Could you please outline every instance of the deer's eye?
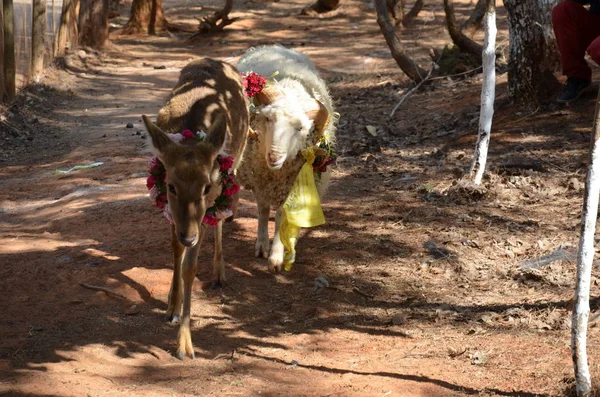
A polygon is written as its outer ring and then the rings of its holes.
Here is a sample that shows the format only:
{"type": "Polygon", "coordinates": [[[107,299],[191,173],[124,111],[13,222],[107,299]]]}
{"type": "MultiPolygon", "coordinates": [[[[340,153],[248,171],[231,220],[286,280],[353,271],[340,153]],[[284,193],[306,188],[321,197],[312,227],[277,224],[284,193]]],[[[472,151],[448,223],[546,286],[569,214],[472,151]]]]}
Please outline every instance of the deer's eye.
{"type": "Polygon", "coordinates": [[[204,190],[204,193],[202,194],[206,195],[210,192],[211,186],[212,185],[207,185],[204,190]]]}
{"type": "Polygon", "coordinates": [[[176,195],[176,191],[174,185],[170,184],[168,184],[168,189],[171,194],[176,195]]]}

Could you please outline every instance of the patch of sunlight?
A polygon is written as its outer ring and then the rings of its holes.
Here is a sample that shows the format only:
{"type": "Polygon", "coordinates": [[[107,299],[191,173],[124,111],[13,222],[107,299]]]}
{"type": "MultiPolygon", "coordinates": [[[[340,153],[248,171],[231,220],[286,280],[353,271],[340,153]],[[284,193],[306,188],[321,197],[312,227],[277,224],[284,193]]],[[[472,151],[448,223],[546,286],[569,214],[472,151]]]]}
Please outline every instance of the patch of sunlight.
{"type": "Polygon", "coordinates": [[[111,255],[103,251],[96,249],[92,248],[88,248],[83,251],[84,252],[91,256],[100,257],[113,261],[122,259],[118,256],[111,255]]]}
{"type": "Polygon", "coordinates": [[[33,219],[38,218],[47,219],[58,216],[62,219],[70,218],[76,210],[81,210],[101,204],[114,202],[140,199],[147,198],[147,193],[113,193],[117,188],[123,190],[118,186],[100,186],[90,188],[77,190],[58,199],[34,200],[21,200],[17,201],[5,200],[0,202],[0,213],[20,215],[25,219],[33,219]],[[103,196],[99,194],[110,191],[111,189],[111,194],[107,194],[103,196]],[[83,199],[84,196],[96,195],[97,196],[83,199]]]}
{"type": "Polygon", "coordinates": [[[23,235],[0,238],[0,254],[12,254],[32,252],[36,252],[40,251],[45,252],[54,251],[63,247],[74,247],[82,245],[86,246],[93,245],[99,245],[99,241],[88,239],[84,240],[66,241],[62,239],[60,233],[51,234],[49,233],[45,233],[40,235],[23,235]]]}

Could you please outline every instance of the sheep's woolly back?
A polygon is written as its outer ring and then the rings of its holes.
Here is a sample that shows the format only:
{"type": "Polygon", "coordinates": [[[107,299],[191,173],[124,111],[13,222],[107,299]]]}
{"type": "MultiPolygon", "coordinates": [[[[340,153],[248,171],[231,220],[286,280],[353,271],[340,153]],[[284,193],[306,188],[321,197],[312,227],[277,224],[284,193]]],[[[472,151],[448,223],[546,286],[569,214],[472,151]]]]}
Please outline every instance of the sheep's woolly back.
{"type": "Polygon", "coordinates": [[[330,142],[335,143],[336,117],[332,99],[325,83],[320,77],[314,64],[305,55],[278,45],[273,46],[265,46],[249,49],[239,60],[237,67],[242,73],[254,72],[265,77],[276,75],[270,79],[278,88],[288,93],[286,80],[293,80],[301,84],[306,91],[311,97],[320,101],[325,107],[330,115],[331,119],[324,133],[330,142]]]}

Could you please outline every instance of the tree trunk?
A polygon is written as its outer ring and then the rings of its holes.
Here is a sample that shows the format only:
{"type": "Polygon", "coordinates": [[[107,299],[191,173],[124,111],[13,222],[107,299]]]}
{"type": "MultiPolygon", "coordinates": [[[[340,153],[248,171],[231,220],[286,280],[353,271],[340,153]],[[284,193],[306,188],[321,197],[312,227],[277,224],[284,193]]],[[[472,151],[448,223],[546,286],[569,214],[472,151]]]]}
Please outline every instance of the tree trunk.
{"type": "Polygon", "coordinates": [[[109,35],[108,24],[108,0],[81,0],[79,16],[79,44],[82,46],[87,46],[98,49],[102,49],[105,45],[109,35]]]}
{"type": "Polygon", "coordinates": [[[495,47],[497,31],[496,24],[496,7],[495,0],[487,0],[485,16],[485,34],[482,58],[483,74],[483,79],[481,95],[481,106],[480,113],[478,137],[475,149],[473,162],[470,173],[473,178],[473,183],[477,185],[481,184],[486,164],[491,133],[491,129],[494,111],[496,77],[495,70],[495,47]]]}
{"type": "Polygon", "coordinates": [[[410,78],[417,83],[421,82],[427,74],[427,72],[418,66],[404,51],[388,15],[386,0],[375,0],[375,4],[377,12],[377,21],[391,51],[393,57],[402,71],[410,78]]]}
{"type": "Polygon", "coordinates": [[[78,27],[77,23],[79,10],[79,0],[63,0],[63,4],[59,29],[55,39],[54,48],[54,56],[56,57],[65,55],[67,50],[73,49],[77,47],[78,39],[78,27]]]}
{"type": "Polygon", "coordinates": [[[318,0],[310,6],[306,7],[301,10],[301,15],[317,16],[318,15],[325,14],[332,11],[336,10],[339,6],[340,0],[318,0]]]}
{"type": "Polygon", "coordinates": [[[212,15],[204,18],[200,21],[199,30],[198,32],[191,36],[190,40],[192,40],[200,35],[207,33],[211,33],[218,32],[223,30],[225,26],[229,25],[238,20],[240,18],[229,18],[228,14],[231,12],[233,5],[233,0],[226,0],[225,3],[224,8],[216,12],[212,15]]]}
{"type": "Polygon", "coordinates": [[[405,26],[409,26],[417,16],[422,9],[424,5],[423,0],[416,0],[413,6],[410,11],[403,16],[402,23],[405,26]]]}
{"type": "Polygon", "coordinates": [[[505,0],[504,4],[506,9],[509,29],[509,44],[508,81],[509,97],[512,101],[535,106],[541,100],[556,91],[558,83],[554,75],[560,64],[560,57],[556,45],[551,23],[552,8],[559,0],[505,0]]]}
{"type": "MultiPolygon", "coordinates": [[[[4,102],[6,94],[5,84],[4,79],[4,66],[3,68],[4,61],[4,55],[0,58],[0,103],[4,102]]],[[[0,54],[4,54],[4,30],[3,28],[4,24],[3,15],[3,11],[0,7],[0,54]]]]}
{"type": "Polygon", "coordinates": [[[473,35],[476,31],[480,29],[484,16],[486,13],[486,0],[478,0],[478,1],[473,11],[467,20],[463,24],[461,27],[461,31],[467,35],[473,35]]]}
{"type": "Polygon", "coordinates": [[[4,85],[6,92],[4,100],[9,101],[13,99],[16,93],[16,71],[15,60],[14,37],[14,23],[13,0],[3,0],[3,9],[4,23],[3,28],[4,40],[3,63],[4,85]]]}
{"type": "Polygon", "coordinates": [[[590,396],[592,391],[591,380],[588,364],[586,347],[587,343],[587,328],[590,309],[589,304],[591,275],[595,252],[594,245],[594,239],[598,210],[600,186],[600,92],[595,107],[594,128],[590,146],[588,170],[584,195],[584,201],[577,264],[577,275],[575,301],[572,317],[572,355],[574,367],[577,396],[590,396]]]}
{"type": "Polygon", "coordinates": [[[388,14],[393,22],[394,26],[397,26],[401,24],[404,17],[405,0],[386,0],[386,7],[387,5],[388,14]]]}
{"type": "Polygon", "coordinates": [[[466,52],[474,55],[480,58],[483,51],[483,47],[466,36],[458,27],[455,15],[453,0],[444,0],[444,6],[448,31],[454,43],[462,52],[466,52]]]}
{"type": "Polygon", "coordinates": [[[33,0],[32,17],[32,33],[31,62],[30,75],[33,81],[37,83],[41,80],[44,67],[44,59],[46,50],[44,37],[46,28],[46,0],[33,0]]]}
{"type": "Polygon", "coordinates": [[[166,29],[167,23],[163,11],[163,0],[134,0],[132,4],[131,15],[129,20],[123,29],[123,34],[133,34],[148,33],[152,35],[159,33],[166,29]]]}

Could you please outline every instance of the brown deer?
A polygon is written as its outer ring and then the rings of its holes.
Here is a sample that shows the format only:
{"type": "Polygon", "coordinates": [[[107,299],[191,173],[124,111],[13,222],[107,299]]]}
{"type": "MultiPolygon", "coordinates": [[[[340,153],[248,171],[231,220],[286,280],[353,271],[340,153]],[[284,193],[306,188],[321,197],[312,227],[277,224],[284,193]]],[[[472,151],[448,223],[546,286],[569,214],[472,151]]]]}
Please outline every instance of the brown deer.
{"type": "MultiPolygon", "coordinates": [[[[194,358],[190,327],[190,313],[192,286],[197,270],[197,261],[202,241],[208,227],[202,221],[207,210],[221,193],[222,187],[219,178],[219,163],[216,158],[220,154],[234,157],[233,169],[237,168],[242,158],[248,134],[248,109],[240,74],[233,66],[223,62],[206,58],[190,63],[182,69],[179,80],[165,106],[160,111],[155,125],[144,115],[143,119],[150,135],[154,152],[165,166],[168,204],[173,223],[171,227],[174,269],[168,300],[167,318],[174,323],[180,320],[176,355],[179,359],[194,358]],[[167,133],[178,133],[186,129],[197,131],[206,131],[206,137],[201,141],[176,143],[169,138],[167,133]]],[[[213,282],[218,285],[225,281],[224,264],[222,252],[222,219],[215,227],[215,248],[213,262],[213,282]]]]}

